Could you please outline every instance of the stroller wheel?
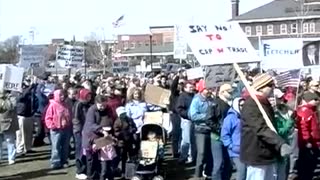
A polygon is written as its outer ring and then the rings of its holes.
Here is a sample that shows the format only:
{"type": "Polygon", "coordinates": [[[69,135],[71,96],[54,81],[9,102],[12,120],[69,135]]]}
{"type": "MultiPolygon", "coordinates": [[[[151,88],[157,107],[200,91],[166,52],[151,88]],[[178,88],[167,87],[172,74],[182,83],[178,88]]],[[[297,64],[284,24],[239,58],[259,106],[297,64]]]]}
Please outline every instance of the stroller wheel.
{"type": "Polygon", "coordinates": [[[139,176],[134,176],[130,179],[133,180],[141,180],[143,179],[139,176]]]}
{"type": "Polygon", "coordinates": [[[156,176],[151,180],[163,180],[165,179],[161,176],[156,176]]]}

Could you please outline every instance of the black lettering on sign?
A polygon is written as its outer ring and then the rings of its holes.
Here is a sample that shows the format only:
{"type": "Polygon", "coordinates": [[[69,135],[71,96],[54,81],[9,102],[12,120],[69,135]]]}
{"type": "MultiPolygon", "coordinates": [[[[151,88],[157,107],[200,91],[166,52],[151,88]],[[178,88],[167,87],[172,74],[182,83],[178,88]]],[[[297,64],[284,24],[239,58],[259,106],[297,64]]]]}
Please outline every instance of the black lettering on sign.
{"type": "Polygon", "coordinates": [[[211,40],[209,41],[218,40],[222,40],[222,39],[221,35],[217,34],[209,34],[205,36],[207,37],[211,40]]]}
{"type": "Polygon", "coordinates": [[[40,64],[38,63],[32,63],[31,62],[30,67],[35,68],[40,67],[40,64]]]}
{"type": "Polygon", "coordinates": [[[11,89],[18,90],[19,86],[19,83],[17,83],[5,82],[4,84],[4,88],[7,89],[11,89]]]}
{"type": "Polygon", "coordinates": [[[230,52],[237,53],[248,53],[247,49],[246,48],[232,47],[227,47],[230,52]]]}
{"type": "Polygon", "coordinates": [[[207,32],[207,26],[205,25],[190,25],[189,28],[190,29],[190,33],[203,32],[207,32]]]}
{"type": "Polygon", "coordinates": [[[200,49],[199,52],[201,55],[213,54],[211,53],[213,52],[211,48],[209,49],[200,49]]]}
{"type": "Polygon", "coordinates": [[[0,80],[4,79],[3,78],[3,73],[0,73],[0,80]]]}
{"type": "Polygon", "coordinates": [[[228,28],[225,26],[220,26],[216,25],[215,27],[217,31],[228,31],[228,28]]]}

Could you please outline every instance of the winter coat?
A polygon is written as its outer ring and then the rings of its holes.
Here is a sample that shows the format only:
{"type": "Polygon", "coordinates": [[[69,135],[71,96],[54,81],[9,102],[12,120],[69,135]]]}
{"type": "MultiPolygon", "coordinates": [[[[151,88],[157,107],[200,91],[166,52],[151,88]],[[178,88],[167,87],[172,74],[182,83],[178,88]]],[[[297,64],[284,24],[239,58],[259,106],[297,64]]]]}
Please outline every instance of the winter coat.
{"type": "Polygon", "coordinates": [[[34,84],[29,87],[30,88],[24,89],[22,94],[18,95],[17,102],[17,113],[19,116],[28,117],[32,117],[37,110],[38,109],[37,105],[38,105],[36,96],[35,95],[35,89],[36,85],[34,84]]]}
{"type": "Polygon", "coordinates": [[[229,109],[226,116],[223,121],[223,124],[221,130],[221,140],[223,143],[225,147],[227,147],[229,155],[231,158],[240,156],[241,128],[241,120],[239,111],[239,107],[237,111],[235,106],[239,106],[239,98],[238,98],[234,100],[232,108],[229,109]]]}
{"type": "Polygon", "coordinates": [[[0,134],[5,133],[11,133],[15,134],[15,133],[19,128],[17,115],[16,110],[16,98],[12,96],[9,94],[0,94],[0,134]]]}
{"type": "Polygon", "coordinates": [[[215,100],[216,105],[214,111],[214,116],[212,124],[213,124],[212,128],[212,132],[216,135],[219,136],[221,132],[221,129],[224,119],[227,115],[229,108],[230,110],[230,105],[218,97],[215,100]]]}
{"type": "Polygon", "coordinates": [[[58,90],[54,91],[54,99],[49,101],[51,102],[50,103],[46,112],[45,119],[46,128],[55,130],[56,129],[63,129],[70,128],[72,124],[72,114],[70,109],[65,102],[61,102],[60,95],[62,92],[62,90],[58,90]]]}
{"type": "Polygon", "coordinates": [[[292,134],[294,130],[294,121],[289,114],[290,113],[285,114],[279,113],[281,112],[276,112],[275,115],[275,120],[276,126],[275,126],[279,136],[280,136],[287,142],[285,143],[290,143],[289,140],[289,139],[292,134]]]}
{"type": "Polygon", "coordinates": [[[81,133],[85,122],[86,115],[90,106],[89,102],[87,102],[87,98],[91,93],[92,92],[86,89],[81,89],[79,93],[79,99],[75,104],[73,107],[73,117],[72,121],[73,127],[73,132],[76,133],[81,133]]]}
{"type": "MultiPolygon", "coordinates": [[[[245,102],[242,109],[241,114],[241,135],[240,154],[240,158],[242,162],[248,165],[269,165],[275,162],[280,156],[280,151],[281,145],[286,142],[277,134],[268,127],[263,116],[255,102],[250,96],[245,102]]],[[[272,107],[270,103],[267,98],[259,96],[257,97],[270,120],[275,126],[274,119],[274,112],[272,107]]]]}
{"type": "Polygon", "coordinates": [[[41,116],[49,102],[49,100],[47,96],[43,93],[43,86],[42,84],[38,84],[37,86],[35,95],[37,99],[38,105],[37,103],[37,107],[36,114],[38,114],[40,116],[41,116]]]}
{"type": "Polygon", "coordinates": [[[297,121],[298,137],[298,141],[299,147],[305,147],[307,143],[311,143],[314,148],[319,148],[320,146],[320,134],[319,121],[317,115],[316,107],[309,105],[303,105],[298,107],[296,115],[297,115],[297,121]]]}
{"type": "Polygon", "coordinates": [[[180,94],[176,103],[176,111],[181,118],[185,119],[189,119],[188,112],[189,109],[193,98],[194,96],[194,94],[192,93],[188,93],[184,92],[180,94]]]}
{"type": "MultiPolygon", "coordinates": [[[[82,132],[82,147],[87,149],[91,149],[92,145],[94,140],[100,137],[103,137],[103,134],[101,133],[102,127],[101,123],[104,118],[109,118],[108,113],[106,110],[102,111],[99,111],[96,104],[93,104],[88,110],[82,132]]],[[[109,125],[112,127],[112,124],[109,125]]]]}
{"type": "MultiPolygon", "coordinates": [[[[178,75],[177,78],[176,76],[174,80],[173,80],[170,88],[171,94],[169,98],[169,110],[175,113],[176,113],[176,103],[179,97],[180,93],[178,89],[179,77],[178,75]]],[[[165,87],[161,87],[166,89],[168,88],[165,87]]]]}
{"type": "Polygon", "coordinates": [[[214,116],[214,114],[215,104],[211,98],[205,98],[200,94],[196,94],[193,98],[189,110],[188,115],[191,120],[195,125],[195,132],[200,133],[209,134],[211,130],[212,120],[214,116]]]}
{"type": "Polygon", "coordinates": [[[131,101],[133,102],[128,102],[125,107],[127,114],[128,117],[132,119],[135,124],[135,125],[138,130],[138,132],[141,128],[144,122],[144,116],[146,111],[147,113],[147,104],[145,102],[131,101]]]}
{"type": "Polygon", "coordinates": [[[119,117],[115,122],[113,126],[114,132],[114,136],[117,138],[118,142],[118,146],[121,147],[128,145],[133,143],[133,135],[136,133],[137,129],[132,119],[126,116],[125,118],[119,117]]]}

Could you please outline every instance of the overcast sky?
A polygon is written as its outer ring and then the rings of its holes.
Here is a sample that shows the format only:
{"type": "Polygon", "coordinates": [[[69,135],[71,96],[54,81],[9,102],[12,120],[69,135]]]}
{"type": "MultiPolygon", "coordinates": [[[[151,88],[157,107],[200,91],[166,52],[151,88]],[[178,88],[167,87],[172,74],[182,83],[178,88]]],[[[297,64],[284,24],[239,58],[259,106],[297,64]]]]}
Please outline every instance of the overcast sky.
{"type": "MultiPolygon", "coordinates": [[[[189,23],[193,21],[195,23],[208,23],[216,21],[223,21],[231,18],[231,0],[0,0],[0,41],[14,35],[20,35],[28,40],[30,28],[34,28],[36,32],[35,39],[35,43],[44,43],[48,42],[53,38],[64,38],[70,41],[75,34],[77,40],[83,40],[85,36],[89,36],[93,32],[100,34],[104,33],[107,39],[111,39],[113,34],[134,34],[147,33],[150,25],[158,25],[160,26],[189,23]],[[115,30],[112,27],[112,23],[123,14],[125,14],[123,26],[115,30]]],[[[272,1],[273,0],[240,0],[240,13],[243,13],[272,1]]]]}

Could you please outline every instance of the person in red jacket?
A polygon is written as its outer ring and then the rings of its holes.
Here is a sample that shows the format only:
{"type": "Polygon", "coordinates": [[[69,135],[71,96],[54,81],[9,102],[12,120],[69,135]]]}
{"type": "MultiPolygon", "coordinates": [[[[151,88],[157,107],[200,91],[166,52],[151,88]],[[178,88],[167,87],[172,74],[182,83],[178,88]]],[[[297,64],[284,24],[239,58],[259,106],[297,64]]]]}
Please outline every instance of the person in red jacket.
{"type": "Polygon", "coordinates": [[[298,134],[299,154],[299,158],[297,163],[298,173],[298,177],[304,180],[312,180],[314,175],[314,171],[317,166],[317,160],[319,156],[320,140],[320,130],[319,125],[316,108],[319,103],[319,97],[315,93],[307,92],[303,96],[302,105],[298,107],[297,112],[297,122],[298,134]]]}

